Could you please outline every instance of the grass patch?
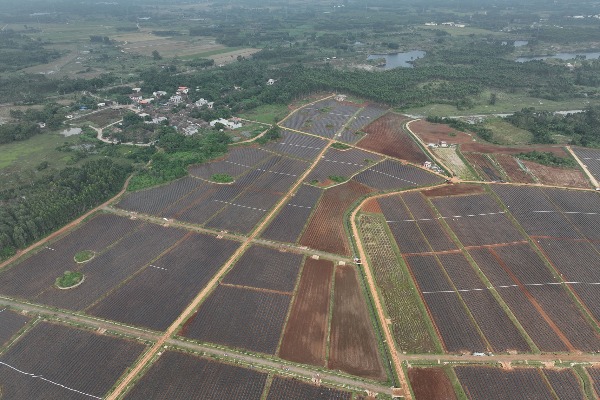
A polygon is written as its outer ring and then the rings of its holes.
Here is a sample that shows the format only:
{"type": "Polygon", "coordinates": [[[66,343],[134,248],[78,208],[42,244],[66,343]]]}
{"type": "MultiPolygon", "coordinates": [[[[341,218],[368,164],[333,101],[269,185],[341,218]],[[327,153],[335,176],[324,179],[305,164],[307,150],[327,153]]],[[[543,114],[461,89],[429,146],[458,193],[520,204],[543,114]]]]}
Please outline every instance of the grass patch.
{"type": "Polygon", "coordinates": [[[83,273],[76,271],[66,271],[61,277],[57,278],[55,283],[58,288],[65,289],[70,288],[75,286],[82,282],[84,277],[83,273]]]}
{"type": "Polygon", "coordinates": [[[350,148],[350,146],[343,143],[337,142],[336,142],[331,145],[332,148],[340,150],[345,150],[350,148]]]}
{"type": "Polygon", "coordinates": [[[494,141],[503,145],[511,145],[528,144],[533,141],[533,134],[526,130],[519,128],[500,118],[492,118],[484,122],[485,127],[492,131],[494,141]]]}
{"type": "Polygon", "coordinates": [[[524,160],[535,162],[540,164],[553,167],[572,168],[577,167],[577,162],[573,158],[569,157],[560,157],[550,152],[545,152],[531,151],[533,152],[521,153],[516,155],[517,158],[524,160]]]}
{"type": "Polygon", "coordinates": [[[328,177],[330,180],[336,183],[342,183],[347,181],[349,179],[347,178],[342,176],[332,175],[328,177]]]}
{"type": "Polygon", "coordinates": [[[211,176],[211,180],[218,183],[230,183],[234,181],[234,179],[231,175],[227,174],[215,174],[211,176]]]}
{"type": "Polygon", "coordinates": [[[246,119],[264,123],[269,124],[282,120],[289,112],[287,105],[279,104],[269,104],[267,105],[263,105],[248,111],[244,113],[239,115],[239,117],[246,119]]]}
{"type": "Polygon", "coordinates": [[[79,252],[75,254],[74,258],[75,262],[80,263],[84,263],[90,261],[91,259],[95,257],[95,252],[90,250],[85,250],[79,252]]]}

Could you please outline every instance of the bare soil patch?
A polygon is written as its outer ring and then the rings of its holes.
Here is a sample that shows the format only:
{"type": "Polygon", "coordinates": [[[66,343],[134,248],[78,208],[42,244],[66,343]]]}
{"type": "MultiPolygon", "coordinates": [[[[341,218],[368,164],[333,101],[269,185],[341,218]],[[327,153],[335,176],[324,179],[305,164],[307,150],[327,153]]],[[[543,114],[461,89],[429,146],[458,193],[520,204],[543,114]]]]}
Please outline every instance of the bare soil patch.
{"type": "Polygon", "coordinates": [[[378,380],[385,380],[386,376],[378,350],[377,342],[364,297],[358,281],[357,273],[352,266],[339,266],[335,274],[334,307],[331,326],[331,336],[329,368],[342,370],[349,373],[363,377],[378,380]]]}
{"type": "Polygon", "coordinates": [[[460,147],[462,151],[469,152],[511,154],[516,154],[534,151],[543,152],[550,152],[558,156],[567,157],[568,155],[561,146],[557,145],[549,146],[551,145],[539,146],[523,146],[515,147],[499,146],[492,144],[473,142],[462,144],[460,147]]]}
{"type": "Polygon", "coordinates": [[[408,370],[408,375],[416,400],[428,400],[432,399],[441,400],[453,400],[457,398],[451,383],[443,368],[412,368],[408,370]]]}
{"type": "Polygon", "coordinates": [[[559,186],[583,188],[590,188],[590,184],[583,173],[583,172],[577,169],[568,169],[546,166],[528,161],[522,161],[523,163],[533,175],[537,178],[540,183],[559,186]]]}
{"type": "Polygon", "coordinates": [[[483,193],[484,191],[483,187],[479,185],[461,184],[455,184],[451,185],[448,185],[420,192],[427,197],[433,197],[452,196],[470,194],[483,193]]]}
{"type": "Polygon", "coordinates": [[[364,212],[369,213],[377,213],[381,214],[382,212],[381,208],[377,200],[378,199],[369,199],[363,206],[361,210],[364,212]]]}
{"type": "Polygon", "coordinates": [[[333,262],[325,260],[316,260],[308,258],[305,263],[299,287],[285,331],[279,354],[281,358],[301,363],[324,366],[327,335],[327,322],[329,311],[329,299],[333,270],[333,262]]]}
{"type": "Polygon", "coordinates": [[[473,142],[473,136],[463,132],[454,129],[444,124],[431,123],[425,120],[419,120],[410,123],[410,129],[422,139],[426,143],[437,143],[440,141],[446,141],[447,143],[460,144],[473,142]]]}

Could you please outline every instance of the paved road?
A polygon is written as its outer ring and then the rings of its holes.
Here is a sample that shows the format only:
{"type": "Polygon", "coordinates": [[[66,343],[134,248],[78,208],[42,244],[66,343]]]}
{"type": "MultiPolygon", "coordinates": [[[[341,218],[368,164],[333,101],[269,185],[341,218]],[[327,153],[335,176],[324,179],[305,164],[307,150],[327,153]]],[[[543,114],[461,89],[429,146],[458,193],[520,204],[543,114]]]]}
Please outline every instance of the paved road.
{"type": "MultiPolygon", "coordinates": [[[[165,341],[166,345],[178,347],[216,357],[229,362],[240,362],[249,366],[276,372],[283,375],[287,374],[312,379],[318,375],[324,381],[340,386],[345,386],[353,389],[366,390],[379,393],[391,394],[391,388],[372,382],[364,382],[348,376],[338,375],[332,372],[320,371],[279,360],[269,359],[234,351],[227,349],[220,349],[175,338],[170,338],[165,341]]],[[[0,308],[9,307],[16,310],[58,318],[65,321],[135,337],[155,343],[162,337],[162,333],[127,326],[86,316],[77,315],[66,312],[52,310],[42,306],[26,303],[6,298],[0,296],[0,308]]]]}

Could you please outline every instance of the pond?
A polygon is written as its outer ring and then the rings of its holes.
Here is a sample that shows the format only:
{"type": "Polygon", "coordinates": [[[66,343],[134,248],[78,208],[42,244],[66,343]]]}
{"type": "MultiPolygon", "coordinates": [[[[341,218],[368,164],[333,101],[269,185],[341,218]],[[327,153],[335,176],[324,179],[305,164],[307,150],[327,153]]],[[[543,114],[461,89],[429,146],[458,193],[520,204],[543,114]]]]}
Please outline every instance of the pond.
{"type": "Polygon", "coordinates": [[[558,53],[554,55],[541,56],[521,57],[518,58],[514,61],[520,62],[524,62],[536,60],[544,60],[553,58],[563,60],[569,60],[573,59],[577,56],[584,56],[588,59],[598,59],[600,56],[600,52],[572,52],[570,53],[558,53]]]}
{"type": "Polygon", "coordinates": [[[426,52],[418,50],[389,54],[373,54],[368,56],[367,60],[382,59],[383,57],[386,61],[385,67],[383,65],[383,69],[387,70],[400,67],[409,68],[413,67],[412,61],[424,57],[426,54],[426,52]]]}

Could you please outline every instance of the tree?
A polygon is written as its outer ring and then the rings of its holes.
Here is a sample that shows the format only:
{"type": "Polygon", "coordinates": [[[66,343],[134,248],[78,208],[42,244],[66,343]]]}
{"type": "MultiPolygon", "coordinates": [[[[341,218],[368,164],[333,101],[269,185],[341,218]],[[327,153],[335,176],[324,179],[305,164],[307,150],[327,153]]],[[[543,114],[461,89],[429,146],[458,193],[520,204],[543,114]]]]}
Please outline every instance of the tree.
{"type": "Polygon", "coordinates": [[[163,57],[161,56],[157,50],[155,50],[152,52],[152,56],[154,60],[162,60],[163,57]]]}
{"type": "Polygon", "coordinates": [[[497,94],[494,92],[490,94],[489,104],[491,105],[495,105],[497,101],[497,94]]]}

